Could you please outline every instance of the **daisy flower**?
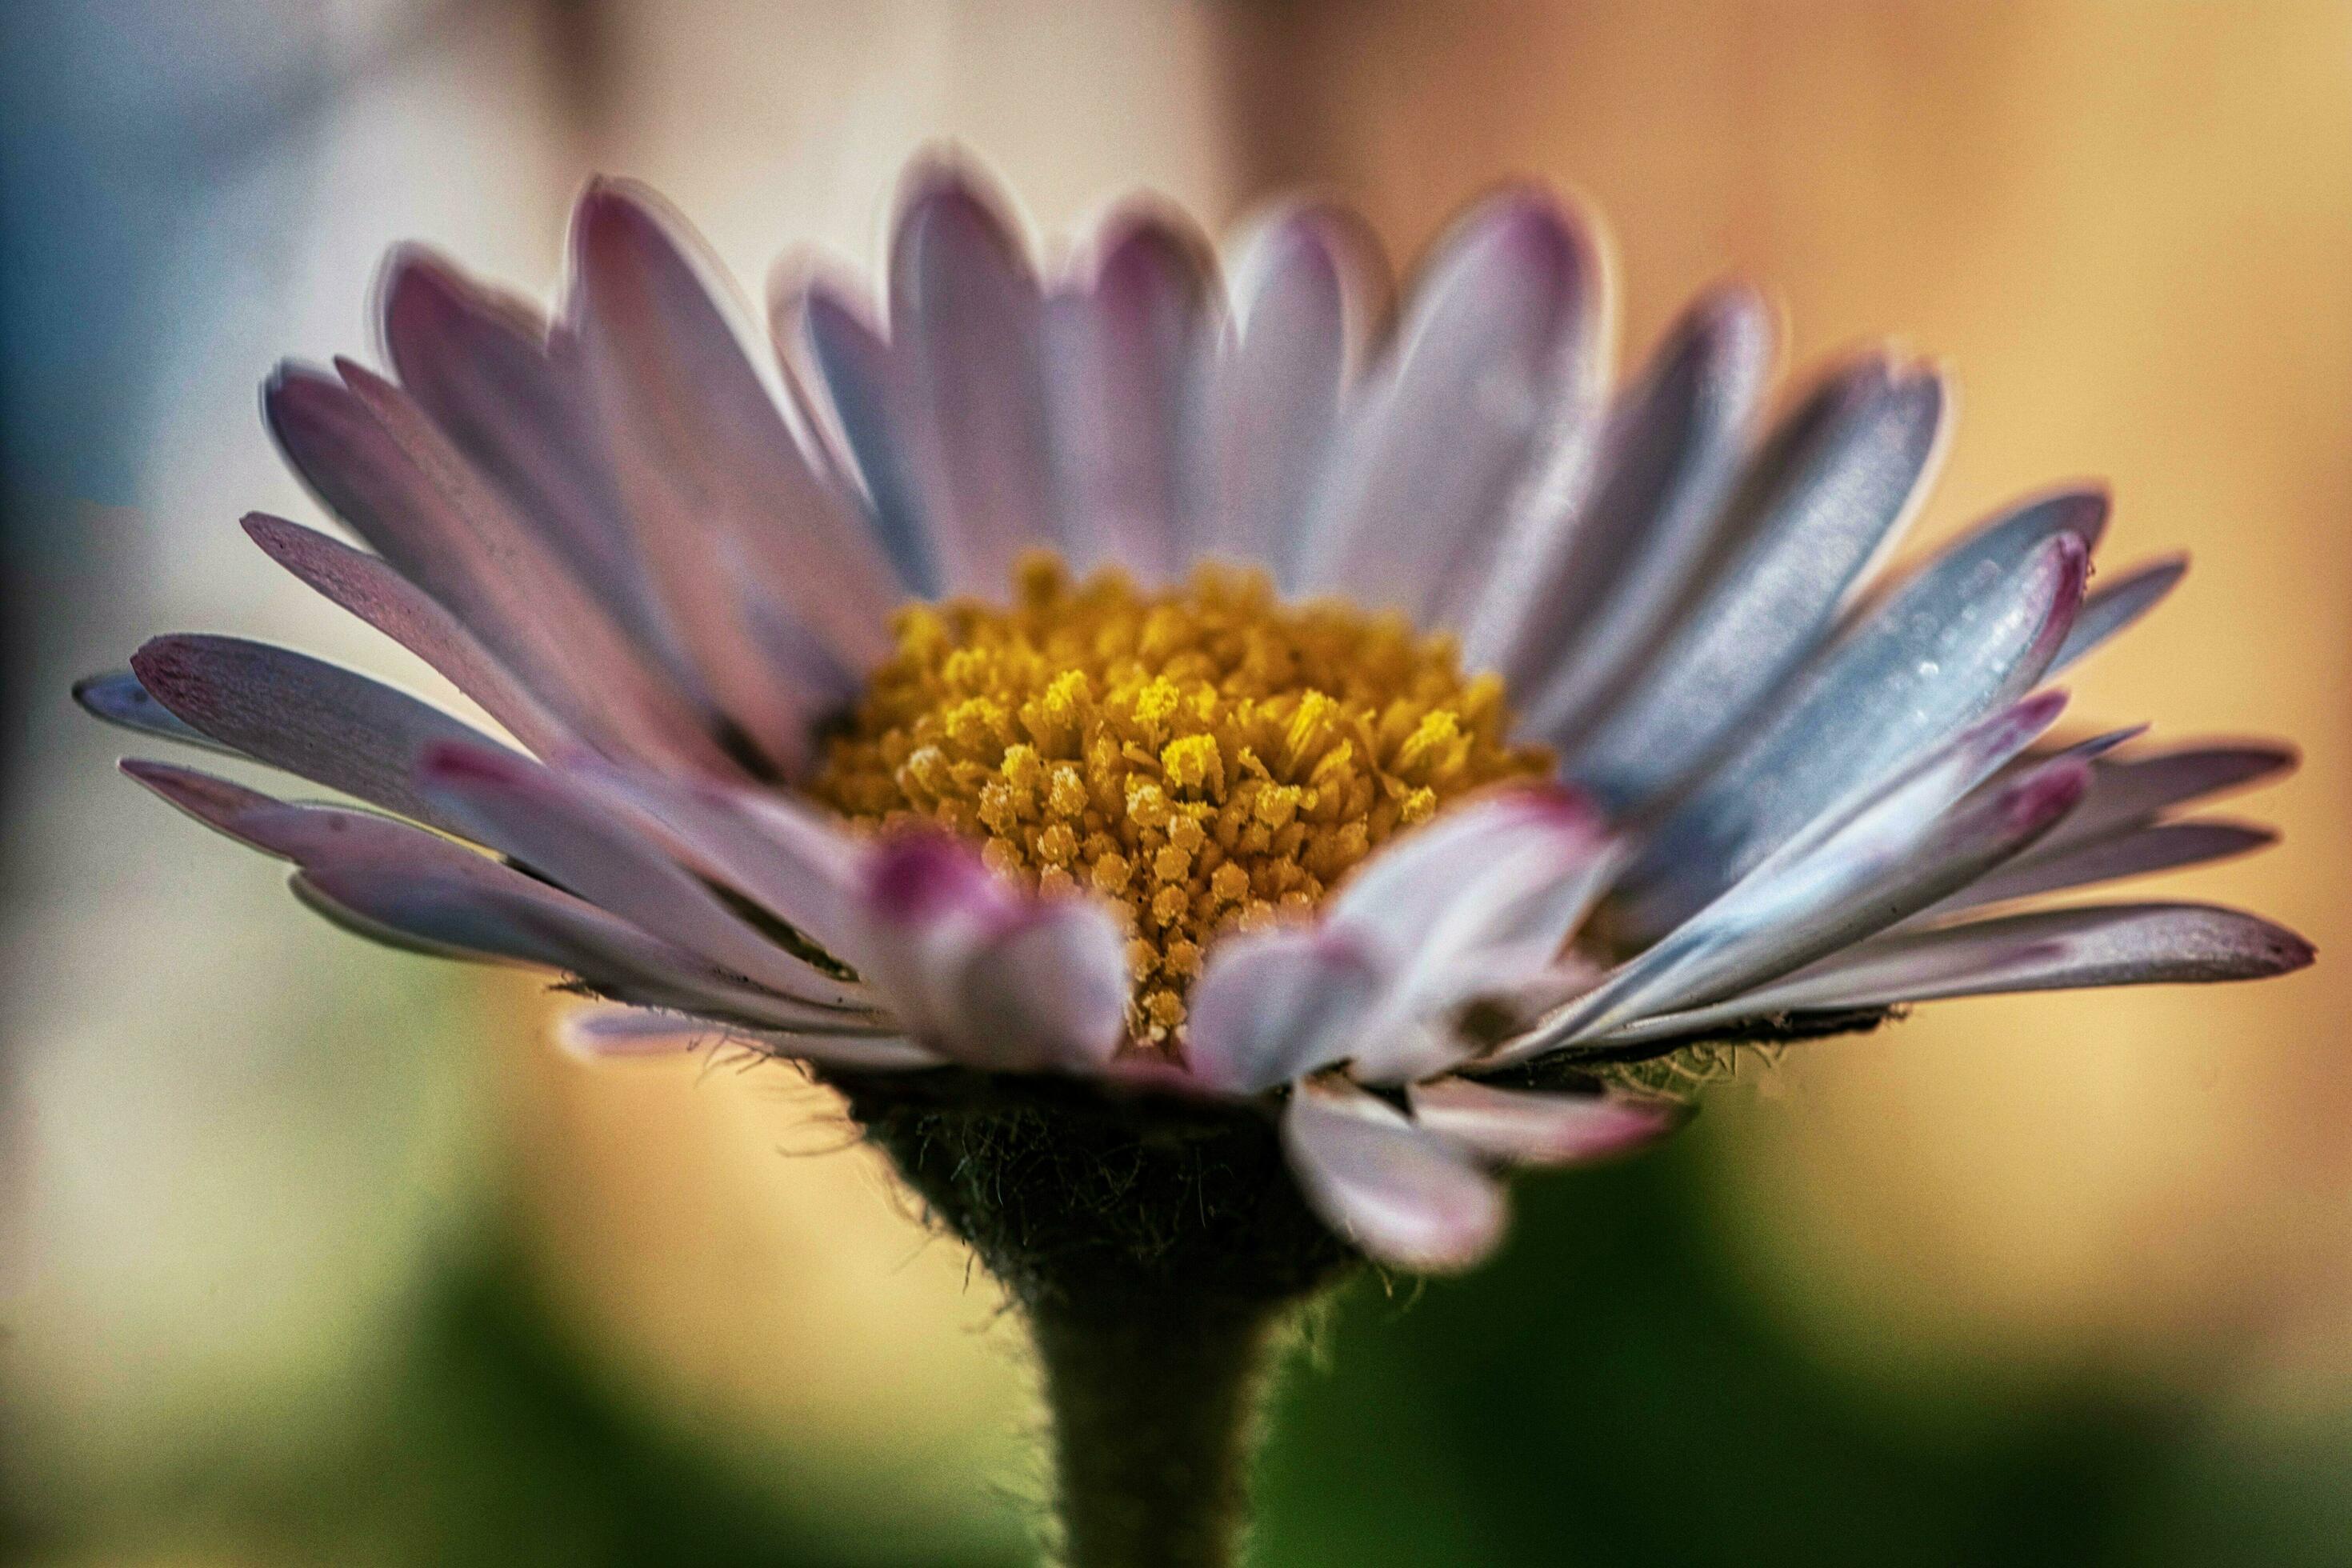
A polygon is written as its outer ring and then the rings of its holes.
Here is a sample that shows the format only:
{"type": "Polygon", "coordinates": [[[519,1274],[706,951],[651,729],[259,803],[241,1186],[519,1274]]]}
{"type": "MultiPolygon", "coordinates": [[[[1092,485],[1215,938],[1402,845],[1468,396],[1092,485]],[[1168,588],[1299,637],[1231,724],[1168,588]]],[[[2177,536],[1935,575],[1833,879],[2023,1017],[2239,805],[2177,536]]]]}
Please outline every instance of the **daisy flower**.
{"type": "Polygon", "coordinates": [[[1251,1369],[1274,1314],[1363,1258],[1417,1271],[1471,1265],[1504,1231],[1503,1171],[1615,1155],[1677,1127],[1695,1052],[1871,1027],[1907,1004],[1991,992],[2268,976],[2309,962],[2307,943],[2255,916],[2192,903],[2032,900],[2260,846],[2263,829],[2179,813],[2292,761],[2269,744],[2147,747],[2125,730],[2055,743],[2060,677],[2158,603],[2184,568],[2162,559],[2086,586],[2109,501],[2095,487],[2033,493],[1892,582],[1873,572],[1921,498],[1945,434],[1948,393],[1938,370],[1885,351],[1855,353],[1786,395],[1768,425],[1774,318],[1741,286],[1703,296],[1630,379],[1610,385],[1607,274],[1588,222],[1542,189],[1507,188],[1466,213],[1395,303],[1389,266],[1358,218],[1309,202],[1265,217],[1221,271],[1213,249],[1181,215],[1131,203],[1045,262],[985,180],[954,159],[925,158],[906,177],[878,300],[814,262],[788,265],[772,300],[775,364],[747,351],[704,251],[647,192],[602,181],[579,202],[563,296],[551,316],[420,249],[394,254],[381,286],[383,374],[352,362],[281,368],[263,401],[286,458],[366,550],[269,515],[244,526],[273,561],[426,661],[504,732],[294,650],[217,636],[165,636],[79,693],[101,718],[282,770],[361,804],[291,803],[173,763],[123,764],[172,805],[293,866],[292,890],[327,918],[394,945],[551,970],[597,1003],[565,1026],[575,1049],[620,1056],[721,1040],[809,1066],[1032,1316],[1059,1426],[1064,1521],[1076,1561],[1218,1562],[1236,1505],[1251,1369]]]}

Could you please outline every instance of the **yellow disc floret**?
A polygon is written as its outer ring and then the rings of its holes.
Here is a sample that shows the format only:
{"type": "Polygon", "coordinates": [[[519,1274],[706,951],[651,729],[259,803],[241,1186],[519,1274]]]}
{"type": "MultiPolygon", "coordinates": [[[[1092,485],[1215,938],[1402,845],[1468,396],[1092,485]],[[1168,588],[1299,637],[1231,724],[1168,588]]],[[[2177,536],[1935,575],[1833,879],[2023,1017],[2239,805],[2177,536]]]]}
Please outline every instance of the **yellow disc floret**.
{"type": "Polygon", "coordinates": [[[1370,614],[1335,601],[1279,604],[1261,574],[1204,564],[1183,585],[1147,592],[1113,569],[1074,583],[1057,560],[1040,553],[1021,563],[1010,608],[965,600],[908,607],[896,620],[896,647],[829,747],[812,792],[854,818],[881,825],[924,821],[978,840],[990,864],[1046,892],[1087,889],[1116,904],[1129,926],[1136,988],[1129,1025],[1139,1038],[1164,1041],[1182,1025],[1185,994],[1214,934],[1307,908],[1374,847],[1466,790],[1548,769],[1543,750],[1508,745],[1502,683],[1493,675],[1465,678],[1451,638],[1420,635],[1400,616],[1370,614]]]}

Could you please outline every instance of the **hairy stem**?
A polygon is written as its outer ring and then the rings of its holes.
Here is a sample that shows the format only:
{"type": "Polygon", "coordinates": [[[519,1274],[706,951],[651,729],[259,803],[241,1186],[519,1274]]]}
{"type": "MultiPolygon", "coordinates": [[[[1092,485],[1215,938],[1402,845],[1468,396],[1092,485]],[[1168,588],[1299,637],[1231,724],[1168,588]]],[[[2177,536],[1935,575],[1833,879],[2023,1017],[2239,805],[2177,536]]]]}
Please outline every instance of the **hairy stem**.
{"type": "Polygon", "coordinates": [[[1237,1561],[1247,1513],[1248,1472],[1279,1314],[1270,1310],[1210,1310],[1180,1300],[1148,1313],[1091,1314],[1067,1310],[1036,1310],[1030,1315],[1054,1427],[1057,1511],[1067,1568],[1227,1568],[1237,1561]]]}

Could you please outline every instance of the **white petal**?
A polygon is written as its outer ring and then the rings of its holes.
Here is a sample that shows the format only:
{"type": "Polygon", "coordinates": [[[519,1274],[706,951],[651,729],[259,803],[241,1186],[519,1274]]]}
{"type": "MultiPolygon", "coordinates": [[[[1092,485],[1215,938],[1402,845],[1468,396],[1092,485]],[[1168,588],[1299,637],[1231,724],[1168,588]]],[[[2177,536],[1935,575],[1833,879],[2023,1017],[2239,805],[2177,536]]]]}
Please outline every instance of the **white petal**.
{"type": "Polygon", "coordinates": [[[1462,1270],[1483,1259],[1499,1241],[1507,1216],[1502,1188],[1451,1142],[1419,1129],[1386,1102],[1343,1082],[1307,1079],[1296,1088],[1283,1120],[1283,1138],[1294,1172],[1309,1204],[1332,1229],[1376,1261],[1419,1272],[1442,1273],[1462,1270]]]}
{"type": "Polygon", "coordinates": [[[940,1057],[911,1042],[885,1036],[824,1037],[714,1022],[686,1014],[637,1007],[589,1007],[570,1011],[557,1021],[557,1041],[564,1051],[582,1059],[593,1061],[682,1054],[733,1044],[771,1056],[808,1061],[823,1066],[866,1071],[917,1070],[946,1065],[940,1057]]]}
{"type": "Polygon", "coordinates": [[[1495,1061],[1517,1061],[1573,1041],[1598,1036],[1647,1014],[1696,1005],[1729,988],[1756,984],[1927,906],[2020,847],[2079,798],[2084,763],[2073,758],[2050,766],[2074,770],[2070,784],[2029,777],[1979,816],[1945,816],[1955,804],[2054,720],[2063,698],[2044,693],[1980,723],[1916,762],[1880,798],[1819,823],[1772,856],[1687,922],[1623,964],[1599,986],[1500,1052],[1495,1061]]]}
{"type": "Polygon", "coordinates": [[[382,560],[281,519],[254,512],[242,521],[247,533],[274,560],[317,592],[414,652],[533,751],[579,743],[580,737],[548,710],[442,605],[382,560]]]}
{"type": "Polygon", "coordinates": [[[513,856],[591,901],[779,994],[827,1006],[860,1006],[863,994],[770,941],[734,913],[647,838],[607,813],[576,782],[535,762],[472,746],[442,745],[426,753],[419,772],[427,792],[475,837],[513,856]]]}
{"type": "Polygon", "coordinates": [[[1208,510],[1193,529],[1209,552],[1241,561],[1264,562],[1285,590],[1296,585],[1302,529],[1314,483],[1328,459],[1331,438],[1366,340],[1385,302],[1388,271],[1377,240],[1350,212],[1308,204],[1270,216],[1244,247],[1233,283],[1236,334],[1215,360],[1204,393],[1198,492],[1208,510]]]}
{"type": "Polygon", "coordinates": [[[1043,363],[1044,306],[1024,241],[967,170],[928,162],[909,170],[890,252],[889,331],[909,415],[908,472],[940,553],[943,580],[951,591],[995,598],[1006,593],[1013,563],[1024,549],[1058,542],[1062,531],[1055,506],[1051,443],[1043,363]]]}
{"type": "Polygon", "coordinates": [[[1751,289],[1719,289],[1696,302],[1660,346],[1642,378],[1620,396],[1611,414],[1589,500],[1562,514],[1546,550],[1513,575],[1496,574],[1487,600],[1464,637],[1465,664],[1505,673],[1529,733],[1565,737],[1580,732],[1591,706],[1624,684],[1641,656],[1654,647],[1715,551],[1722,526],[1734,519],[1726,502],[1769,372],[1772,333],[1769,310],[1751,289]]]}
{"type": "Polygon", "coordinates": [[[500,960],[568,972],[611,994],[654,1005],[698,1009],[758,1024],[880,1033],[870,1017],[802,1005],[727,978],[698,957],[592,905],[478,852],[407,823],[341,807],[289,804],[193,770],[132,759],[122,765],[126,773],[183,811],[236,839],[300,866],[292,889],[311,907],[373,940],[438,956],[500,960]]]}
{"type": "Polygon", "coordinates": [[[846,669],[860,670],[889,651],[887,616],[903,591],[853,502],[830,488],[790,430],[699,269],[714,272],[685,224],[647,193],[622,183],[600,180],[582,197],[573,223],[574,296],[570,313],[616,471],[648,548],[674,538],[737,576],[740,589],[769,600],[804,626],[846,669]]]}
{"type": "Polygon", "coordinates": [[[1832,647],[1724,763],[1715,766],[1651,838],[1619,889],[1627,940],[1654,938],[1700,907],[1802,827],[1849,797],[1879,786],[1907,757],[2021,696],[2037,680],[2060,646],[2080,602],[2089,558],[2083,535],[2105,515],[2104,495],[2069,492],[2018,509],[1937,556],[1832,647]]]}
{"type": "Polygon", "coordinates": [[[2281,926],[2243,912],[2206,905],[2150,903],[2066,908],[1884,936],[1847,950],[1755,992],[1696,1009],[1650,1019],[1603,1037],[1613,1047],[1675,1037],[1752,1017],[1879,1007],[1954,997],[2032,991],[2156,984],[2206,983],[2266,977],[2305,967],[2315,956],[2311,943],[2281,926]]]}
{"type": "Polygon", "coordinates": [[[1742,510],[1738,548],[1730,551],[1638,680],[1570,757],[1571,774],[1614,808],[1628,809],[1685,778],[1807,658],[1830,630],[1846,595],[1909,516],[1938,448],[1946,397],[1938,376],[1872,359],[1832,379],[1790,420],[1753,465],[1734,504],[1742,510]]]}
{"type": "Polygon", "coordinates": [[[845,827],[785,795],[706,780],[679,780],[617,766],[599,759],[565,755],[553,760],[574,783],[656,837],[686,865],[759,904],[835,956],[856,968],[856,870],[862,845],[845,827]]]}
{"type": "Polygon", "coordinates": [[[1057,293],[1048,303],[1055,351],[1048,358],[1065,516],[1086,521],[1066,541],[1066,559],[1080,573],[1108,560],[1123,565],[1147,584],[1167,581],[1192,555],[1186,464],[1202,364],[1223,334],[1212,256],[1197,232],[1161,214],[1123,214],[1106,226],[1082,281],[1057,293]]]}
{"type": "Polygon", "coordinates": [[[990,871],[970,845],[935,833],[908,833],[873,846],[861,874],[861,951],[867,955],[867,974],[916,1036],[982,1071],[1094,1070],[1107,1062],[1120,1042],[1129,983],[1121,931],[1107,909],[1087,898],[1039,900],[990,871]]]}
{"type": "Polygon", "coordinates": [[[992,931],[970,954],[957,987],[961,1004],[953,1020],[961,1058],[1002,1070],[1099,1070],[1123,1042],[1130,983],[1122,929],[1109,912],[1095,900],[1073,897],[1032,901],[1011,921],[992,931]]]}
{"type": "Polygon", "coordinates": [[[2159,560],[2134,569],[2092,592],[2051,667],[2050,674],[2059,674],[2094,651],[2149,612],[2174,590],[2185,574],[2189,564],[2184,555],[2159,560]]]}
{"type": "Polygon", "coordinates": [[[1549,967],[1601,889],[1613,865],[1612,844],[1600,817],[1580,798],[1557,791],[1519,790],[1462,805],[1384,848],[1342,886],[1324,916],[1331,928],[1360,942],[1383,975],[1379,1006],[1350,1049],[1355,1076],[1369,1082],[1402,1081],[1441,1070],[1469,1052],[1472,1044],[1449,1026],[1448,1013],[1477,995],[1513,992],[1549,967]]]}
{"type": "Polygon", "coordinates": [[[1359,943],[1336,929],[1321,924],[1232,935],[1211,945],[1202,973],[1191,993],[1183,1048],[1186,1065],[1195,1078],[1215,1089],[1244,1094],[1261,1092],[1352,1054],[1386,977],[1359,943]]]}
{"type": "Polygon", "coordinates": [[[1310,589],[1343,591],[1360,603],[1424,616],[1444,598],[1449,578],[1480,582],[1506,525],[1559,447],[1582,437],[1598,342],[1600,261],[1580,223],[1541,193],[1521,189],[1488,200],[1447,237],[1415,293],[1410,319],[1340,436],[1305,543],[1303,581],[1310,589]]]}
{"type": "Polygon", "coordinates": [[[352,670],[281,647],[226,637],[178,635],[152,639],[132,657],[139,683],[172,713],[230,751],[401,815],[463,834],[461,821],[418,788],[415,773],[421,757],[433,746],[458,742],[522,762],[518,755],[439,708],[352,670]]]}
{"type": "Polygon", "coordinates": [[[1647,1100],[1615,1093],[1572,1094],[1500,1089],[1454,1076],[1412,1086],[1407,1092],[1416,1124],[1486,1158],[1527,1165],[1561,1167],[1605,1160],[1648,1144],[1680,1127],[1689,1115],[1685,1107],[1665,1100],[1647,1100]]]}

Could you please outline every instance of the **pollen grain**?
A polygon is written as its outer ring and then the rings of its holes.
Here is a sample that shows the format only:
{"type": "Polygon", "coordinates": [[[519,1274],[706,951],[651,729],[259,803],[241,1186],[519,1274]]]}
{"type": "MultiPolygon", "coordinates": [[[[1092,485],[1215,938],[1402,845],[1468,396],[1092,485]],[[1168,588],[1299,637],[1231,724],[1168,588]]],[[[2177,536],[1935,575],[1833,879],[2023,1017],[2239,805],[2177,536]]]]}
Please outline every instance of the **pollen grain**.
{"type": "Polygon", "coordinates": [[[1128,926],[1135,987],[1129,1021],[1136,1038],[1163,1043],[1181,1033],[1188,990],[1213,937],[1307,909],[1373,847],[1468,790],[1548,769],[1544,750],[1509,744],[1503,687],[1495,675],[1463,676],[1452,638],[1418,634],[1404,618],[1327,600],[1285,605],[1260,573],[1203,563],[1181,584],[1147,591],[1113,568],[1075,581],[1055,556],[1035,552],[1019,563],[1010,607],[965,599],[905,608],[895,622],[896,645],[827,748],[812,792],[850,816],[885,828],[920,820],[979,841],[990,864],[1045,892],[1087,890],[1112,902],[1128,926]]]}

